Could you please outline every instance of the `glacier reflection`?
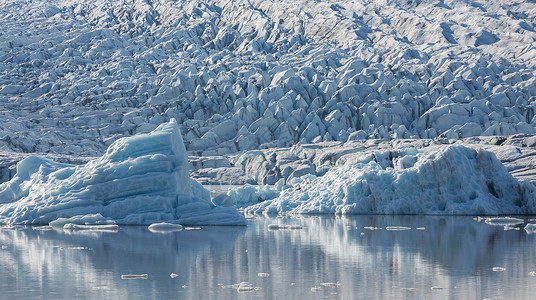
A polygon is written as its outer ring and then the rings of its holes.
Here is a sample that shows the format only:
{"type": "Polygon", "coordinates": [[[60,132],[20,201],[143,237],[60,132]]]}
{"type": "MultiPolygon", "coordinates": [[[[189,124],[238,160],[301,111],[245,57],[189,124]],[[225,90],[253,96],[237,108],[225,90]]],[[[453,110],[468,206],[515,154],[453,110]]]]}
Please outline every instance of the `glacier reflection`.
{"type": "Polygon", "coordinates": [[[528,275],[536,269],[536,235],[530,235],[522,230],[505,230],[500,226],[493,226],[465,217],[409,216],[370,216],[326,217],[305,216],[284,218],[258,217],[249,221],[248,227],[204,227],[200,229],[166,233],[152,233],[145,227],[121,227],[118,232],[66,232],[27,227],[0,230],[0,290],[12,300],[38,296],[67,298],[80,297],[84,298],[111,297],[142,299],[148,298],[227,299],[243,298],[284,299],[299,297],[340,299],[429,298],[439,299],[478,298],[529,298],[536,285],[536,277],[528,275]],[[249,281],[249,286],[258,288],[241,294],[231,285],[249,281]],[[148,274],[148,279],[121,280],[123,274],[148,274]],[[400,226],[412,228],[408,230],[384,230],[389,226],[400,226]],[[281,225],[278,230],[268,230],[269,225],[281,225]],[[290,230],[285,225],[299,225],[290,230]],[[171,278],[170,273],[176,273],[179,277],[171,278]]]}

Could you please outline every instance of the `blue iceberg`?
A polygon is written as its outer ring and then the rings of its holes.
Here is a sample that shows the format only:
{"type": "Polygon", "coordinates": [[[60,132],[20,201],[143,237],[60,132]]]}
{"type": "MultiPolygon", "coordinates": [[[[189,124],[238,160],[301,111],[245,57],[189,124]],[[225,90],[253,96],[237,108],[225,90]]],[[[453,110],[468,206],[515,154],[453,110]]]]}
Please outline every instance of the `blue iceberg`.
{"type": "Polygon", "coordinates": [[[149,224],[159,222],[167,222],[191,225],[246,225],[246,220],[234,207],[227,205],[217,206],[210,202],[210,192],[189,176],[188,156],[176,121],[172,119],[169,123],[164,123],[150,133],[119,139],[110,146],[104,155],[81,166],[62,164],[41,157],[31,156],[18,163],[16,174],[11,180],[0,185],[0,223],[19,224],[47,224],[56,220],[66,220],[70,223],[95,224],[149,224]]]}

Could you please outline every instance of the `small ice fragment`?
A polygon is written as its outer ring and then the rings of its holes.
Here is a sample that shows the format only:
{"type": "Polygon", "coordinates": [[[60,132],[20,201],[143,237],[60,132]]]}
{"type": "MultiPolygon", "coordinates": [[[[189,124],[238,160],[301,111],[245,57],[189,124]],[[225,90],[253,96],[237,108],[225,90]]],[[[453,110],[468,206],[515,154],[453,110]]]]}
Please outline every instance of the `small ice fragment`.
{"type": "Polygon", "coordinates": [[[291,230],[297,230],[302,229],[304,228],[300,225],[290,225],[286,227],[291,230]]]}
{"type": "Polygon", "coordinates": [[[321,289],[321,286],[315,286],[311,288],[312,293],[313,292],[316,292],[321,291],[322,287],[321,289]]]}
{"type": "Polygon", "coordinates": [[[491,269],[495,272],[501,272],[506,270],[506,268],[502,267],[494,267],[491,269]]]}
{"type": "Polygon", "coordinates": [[[7,245],[2,245],[1,249],[2,248],[3,249],[7,249],[8,248],[7,245]]]}
{"type": "Polygon", "coordinates": [[[183,226],[179,224],[167,223],[163,222],[161,223],[155,223],[151,224],[148,228],[151,232],[172,232],[181,231],[183,228],[183,226]]]}
{"type": "Polygon", "coordinates": [[[350,226],[346,226],[346,230],[350,230],[353,228],[350,226]]]}
{"type": "Polygon", "coordinates": [[[363,236],[364,234],[364,232],[362,232],[359,234],[363,236]]]}
{"type": "Polygon", "coordinates": [[[486,218],[485,222],[490,225],[498,225],[502,226],[507,225],[514,225],[523,224],[524,222],[522,219],[506,217],[499,217],[495,218],[486,218]]]}
{"type": "Polygon", "coordinates": [[[415,291],[419,290],[416,288],[412,288],[405,287],[401,288],[401,290],[406,291],[415,291]]]}
{"type": "Polygon", "coordinates": [[[434,286],[430,288],[432,289],[430,290],[443,290],[443,287],[434,286]]]}
{"type": "Polygon", "coordinates": [[[178,274],[172,272],[170,275],[171,278],[175,278],[179,276],[178,274]]]}
{"type": "Polygon", "coordinates": [[[290,283],[291,286],[293,286],[297,283],[291,282],[293,283],[290,283]]]}
{"type": "Polygon", "coordinates": [[[371,230],[371,231],[376,230],[382,229],[377,227],[371,226],[367,226],[365,227],[364,228],[364,229],[371,230]]]}
{"type": "Polygon", "coordinates": [[[239,284],[237,290],[239,292],[250,292],[254,290],[254,289],[253,285],[248,282],[243,282],[239,284]]]}
{"type": "Polygon", "coordinates": [[[254,290],[257,291],[262,290],[262,287],[254,287],[254,290]]]}
{"type": "Polygon", "coordinates": [[[109,290],[111,289],[107,286],[96,286],[92,287],[92,290],[109,290]]]}
{"type": "Polygon", "coordinates": [[[384,229],[391,231],[397,231],[408,230],[412,229],[410,227],[398,226],[388,226],[384,229]]]}
{"type": "Polygon", "coordinates": [[[32,227],[33,230],[44,231],[48,231],[54,229],[50,226],[35,226],[37,227],[32,227]]]}
{"type": "Polygon", "coordinates": [[[185,289],[189,286],[186,285],[183,285],[182,288],[185,289]]]}
{"type": "Polygon", "coordinates": [[[536,231],[536,224],[532,223],[528,223],[524,228],[524,230],[528,233],[535,233],[536,231]]]}
{"type": "Polygon", "coordinates": [[[322,282],[324,283],[320,283],[320,286],[332,287],[333,288],[338,288],[340,287],[340,283],[338,282],[322,282]]]}
{"type": "Polygon", "coordinates": [[[536,272],[534,271],[532,271],[528,273],[529,276],[536,277],[536,272]]]}
{"type": "Polygon", "coordinates": [[[124,274],[126,275],[121,275],[121,279],[148,279],[148,274],[124,274]]]}
{"type": "Polygon", "coordinates": [[[285,229],[288,227],[284,225],[273,224],[269,224],[271,225],[268,225],[268,230],[274,230],[285,229]]]}
{"type": "Polygon", "coordinates": [[[263,272],[259,273],[256,275],[259,277],[268,277],[271,275],[268,273],[261,273],[263,272]]]}
{"type": "Polygon", "coordinates": [[[85,225],[70,223],[68,223],[64,225],[63,229],[66,230],[86,230],[107,231],[117,231],[119,228],[119,226],[115,224],[97,225],[85,225]]]}
{"type": "Polygon", "coordinates": [[[201,227],[185,227],[184,230],[201,230],[201,227]]]}
{"type": "Polygon", "coordinates": [[[71,250],[89,250],[89,248],[87,247],[69,247],[66,249],[71,250]]]}
{"type": "Polygon", "coordinates": [[[424,230],[427,228],[425,227],[417,227],[416,230],[424,230]]]}
{"type": "Polygon", "coordinates": [[[506,225],[505,224],[504,229],[505,231],[510,230],[519,230],[521,229],[517,227],[513,227],[506,225]]]}

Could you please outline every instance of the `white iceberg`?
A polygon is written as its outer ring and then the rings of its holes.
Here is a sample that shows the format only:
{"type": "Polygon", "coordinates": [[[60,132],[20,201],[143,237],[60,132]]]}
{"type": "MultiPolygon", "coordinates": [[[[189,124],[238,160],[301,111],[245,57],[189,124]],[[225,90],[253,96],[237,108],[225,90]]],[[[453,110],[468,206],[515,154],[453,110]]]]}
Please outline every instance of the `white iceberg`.
{"type": "Polygon", "coordinates": [[[0,223],[17,224],[48,224],[56,219],[59,227],[68,223],[91,224],[148,224],[162,222],[178,223],[192,225],[246,225],[246,220],[234,207],[213,205],[210,201],[210,193],[197,182],[189,177],[188,158],[177,122],[173,119],[168,123],[164,123],[150,133],[120,139],[113,143],[102,157],[89,161],[86,165],[78,166],[57,163],[47,159],[31,156],[19,162],[15,176],[9,181],[0,185],[0,223]]]}
{"type": "Polygon", "coordinates": [[[246,213],[278,213],[282,212],[301,213],[370,214],[422,214],[445,215],[487,215],[510,214],[536,214],[536,188],[528,182],[518,180],[511,176],[493,153],[481,149],[477,150],[461,146],[445,146],[431,152],[392,153],[391,162],[387,163],[375,158],[365,163],[350,163],[332,169],[323,176],[290,189],[283,190],[278,198],[262,202],[244,209],[246,213]]]}

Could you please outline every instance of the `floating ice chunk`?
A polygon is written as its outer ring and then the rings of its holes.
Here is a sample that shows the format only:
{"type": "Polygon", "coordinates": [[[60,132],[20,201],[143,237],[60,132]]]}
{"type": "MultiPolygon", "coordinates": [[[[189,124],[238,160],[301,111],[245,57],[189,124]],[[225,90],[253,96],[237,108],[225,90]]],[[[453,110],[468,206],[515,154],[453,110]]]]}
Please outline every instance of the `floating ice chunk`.
{"type": "Polygon", "coordinates": [[[323,286],[335,288],[339,288],[340,286],[340,282],[336,281],[338,282],[326,282],[320,283],[320,286],[323,286]]]}
{"type": "Polygon", "coordinates": [[[76,224],[83,225],[87,224],[104,225],[111,225],[116,224],[114,220],[110,218],[105,218],[100,214],[89,214],[87,215],[79,215],[68,218],[59,218],[49,223],[49,226],[53,228],[64,228],[66,224],[76,224]]]}
{"type": "Polygon", "coordinates": [[[514,227],[506,225],[505,224],[504,229],[505,231],[512,230],[520,230],[520,228],[518,227],[514,227]]]}
{"type": "Polygon", "coordinates": [[[389,231],[401,231],[408,230],[412,229],[410,227],[398,226],[387,226],[385,229],[389,231]]]}
{"type": "Polygon", "coordinates": [[[536,224],[532,223],[528,223],[524,228],[524,230],[528,233],[535,233],[536,231],[536,224]]]}
{"type": "Polygon", "coordinates": [[[175,278],[179,276],[179,275],[175,273],[171,273],[170,276],[171,278],[175,278]]]}
{"type": "Polygon", "coordinates": [[[63,229],[66,230],[85,230],[106,231],[117,231],[119,228],[119,226],[115,224],[105,225],[85,225],[69,223],[64,225],[63,229]]]}
{"type": "Polygon", "coordinates": [[[432,288],[431,286],[431,290],[442,290],[445,288],[437,286],[433,286],[432,288]]]}
{"type": "Polygon", "coordinates": [[[532,271],[528,273],[529,276],[536,277],[536,272],[534,271],[532,271]]]}
{"type": "Polygon", "coordinates": [[[502,267],[494,267],[493,266],[492,271],[497,272],[502,272],[506,270],[506,268],[502,267]]]}
{"type": "Polygon", "coordinates": [[[3,245],[2,244],[1,249],[7,249],[8,248],[7,245],[3,245]]]}
{"type": "Polygon", "coordinates": [[[173,119],[168,123],[162,124],[150,133],[119,139],[112,144],[103,156],[82,166],[72,166],[58,163],[42,158],[30,157],[21,161],[17,166],[17,172],[11,180],[0,185],[0,222],[11,224],[49,224],[61,227],[68,223],[85,224],[98,224],[104,221],[113,221],[118,224],[150,224],[155,222],[170,221],[192,225],[246,225],[246,220],[234,207],[213,205],[209,198],[210,193],[199,184],[189,178],[188,158],[177,122],[173,119]]]}
{"type": "Polygon", "coordinates": [[[318,292],[322,290],[322,287],[320,286],[315,286],[311,288],[311,291],[314,292],[318,292]]]}
{"type": "Polygon", "coordinates": [[[238,284],[237,291],[240,292],[250,292],[254,290],[255,289],[254,287],[251,283],[247,282],[242,282],[238,284]]]}
{"type": "Polygon", "coordinates": [[[294,230],[304,229],[303,228],[303,226],[299,225],[289,225],[288,224],[287,229],[294,230]]]}
{"type": "Polygon", "coordinates": [[[499,218],[486,218],[485,222],[490,225],[495,225],[502,226],[523,224],[524,222],[524,220],[516,218],[506,217],[501,217],[499,218]]]}
{"type": "Polygon", "coordinates": [[[259,273],[256,275],[259,277],[268,277],[271,275],[268,273],[261,273],[263,272],[259,273]]]}
{"type": "Polygon", "coordinates": [[[140,275],[134,274],[124,274],[126,275],[121,275],[121,279],[148,279],[148,274],[138,274],[140,275]]]}
{"type": "Polygon", "coordinates": [[[199,227],[184,227],[184,230],[200,230],[203,228],[199,227]]]}
{"type": "Polygon", "coordinates": [[[371,230],[378,230],[382,229],[382,228],[371,226],[365,226],[364,229],[371,230]]]}
{"type": "Polygon", "coordinates": [[[269,224],[271,225],[268,225],[268,230],[276,230],[285,229],[288,227],[285,225],[273,224],[269,224]]]}
{"type": "Polygon", "coordinates": [[[161,222],[163,223],[154,223],[149,226],[148,229],[153,232],[168,232],[181,231],[183,228],[183,226],[179,224],[169,223],[161,222]]]}

